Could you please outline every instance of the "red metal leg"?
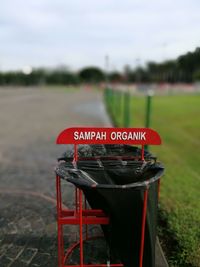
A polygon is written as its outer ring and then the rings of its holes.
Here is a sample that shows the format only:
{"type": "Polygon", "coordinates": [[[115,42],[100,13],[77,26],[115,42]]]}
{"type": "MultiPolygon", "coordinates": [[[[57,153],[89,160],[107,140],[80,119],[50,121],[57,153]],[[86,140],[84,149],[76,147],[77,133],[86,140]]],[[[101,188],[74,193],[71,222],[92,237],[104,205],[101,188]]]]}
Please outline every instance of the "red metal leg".
{"type": "Polygon", "coordinates": [[[61,195],[60,178],[57,174],[56,179],[56,184],[57,200],[57,223],[58,239],[58,266],[61,267],[63,266],[62,251],[63,242],[62,239],[62,226],[61,226],[59,221],[61,214],[62,208],[61,195]]]}
{"type": "Polygon", "coordinates": [[[141,154],[141,159],[144,160],[144,145],[142,145],[141,154]]]}
{"type": "Polygon", "coordinates": [[[76,144],[74,144],[74,157],[73,161],[76,162],[78,161],[78,145],[76,144]]]}
{"type": "Polygon", "coordinates": [[[78,191],[76,187],[75,188],[75,207],[77,213],[78,211],[78,191]]]}
{"type": "Polygon", "coordinates": [[[143,207],[142,222],[141,237],[140,254],[140,258],[139,267],[142,267],[143,265],[143,260],[144,246],[145,230],[146,220],[147,206],[148,194],[148,190],[147,188],[144,192],[144,200],[143,207]]]}
{"type": "Polygon", "coordinates": [[[82,210],[82,192],[79,188],[79,217],[80,215],[79,219],[79,223],[80,239],[80,267],[83,267],[83,219],[82,215],[83,217],[82,210]]]}

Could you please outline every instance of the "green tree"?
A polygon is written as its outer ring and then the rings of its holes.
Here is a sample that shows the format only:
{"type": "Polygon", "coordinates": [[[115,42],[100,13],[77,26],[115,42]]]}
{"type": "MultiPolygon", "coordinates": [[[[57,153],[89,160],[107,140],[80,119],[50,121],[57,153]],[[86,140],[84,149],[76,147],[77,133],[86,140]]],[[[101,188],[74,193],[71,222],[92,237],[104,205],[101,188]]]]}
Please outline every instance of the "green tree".
{"type": "Polygon", "coordinates": [[[86,67],[88,68],[83,68],[79,73],[79,77],[82,82],[91,83],[98,83],[105,80],[105,75],[104,73],[100,68],[96,67],[86,67]]]}
{"type": "Polygon", "coordinates": [[[123,81],[123,77],[121,73],[116,71],[112,71],[114,72],[109,73],[108,78],[110,82],[122,82],[123,81]]]}

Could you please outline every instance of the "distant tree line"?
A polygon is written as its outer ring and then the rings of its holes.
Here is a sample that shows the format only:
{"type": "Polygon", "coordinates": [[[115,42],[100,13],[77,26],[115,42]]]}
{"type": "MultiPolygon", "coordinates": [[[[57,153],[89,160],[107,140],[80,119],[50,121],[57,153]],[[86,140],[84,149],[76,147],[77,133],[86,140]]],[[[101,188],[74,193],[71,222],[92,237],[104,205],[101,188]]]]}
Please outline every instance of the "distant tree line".
{"type": "Polygon", "coordinates": [[[3,72],[0,73],[0,85],[44,85],[42,84],[53,85],[57,84],[64,85],[72,84],[74,85],[79,83],[79,79],[77,75],[75,73],[65,70],[55,70],[49,71],[45,69],[33,69],[33,71],[29,73],[31,74],[26,74],[21,71],[17,71],[3,72]]]}
{"type": "Polygon", "coordinates": [[[33,71],[28,74],[21,71],[0,72],[0,85],[39,85],[43,84],[50,85],[75,85],[83,83],[99,83],[107,80],[110,82],[122,82],[127,83],[140,82],[144,83],[154,82],[159,83],[166,82],[170,83],[181,82],[189,83],[200,80],[200,48],[196,48],[195,52],[188,52],[187,54],[179,56],[176,60],[168,60],[161,63],[151,62],[147,63],[146,67],[139,67],[135,69],[132,69],[128,66],[126,66],[123,72],[114,71],[107,73],[97,67],[87,67],[82,69],[78,72],[73,72],[66,69],[65,68],[52,70],[42,69],[33,69],[33,71]]]}
{"type": "Polygon", "coordinates": [[[168,60],[161,63],[152,62],[148,62],[145,68],[139,67],[133,70],[127,68],[125,74],[126,80],[129,82],[153,82],[160,83],[164,82],[173,83],[180,82],[189,83],[194,82],[200,79],[200,48],[196,48],[195,52],[188,52],[187,54],[179,56],[176,60],[168,60]]]}

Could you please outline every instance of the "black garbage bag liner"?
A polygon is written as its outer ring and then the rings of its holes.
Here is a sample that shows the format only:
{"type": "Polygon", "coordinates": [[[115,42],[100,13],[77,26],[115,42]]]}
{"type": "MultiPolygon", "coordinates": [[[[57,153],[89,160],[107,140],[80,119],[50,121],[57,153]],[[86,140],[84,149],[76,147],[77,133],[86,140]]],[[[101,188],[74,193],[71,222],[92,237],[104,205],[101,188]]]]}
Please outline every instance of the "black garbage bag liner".
{"type": "Polygon", "coordinates": [[[110,248],[111,258],[115,260],[120,260],[126,267],[139,266],[139,259],[141,236],[142,216],[144,191],[148,186],[148,202],[145,235],[144,252],[143,267],[155,267],[155,252],[156,230],[158,195],[158,180],[163,173],[164,169],[160,163],[150,161],[132,160],[134,159],[126,160],[119,159],[113,160],[104,159],[100,160],[79,160],[74,168],[74,163],[68,161],[64,162],[60,162],[56,169],[56,173],[61,177],[72,183],[77,187],[82,189],[90,206],[95,209],[102,209],[110,219],[109,225],[102,225],[103,232],[110,248]]]}
{"type": "MultiPolygon", "coordinates": [[[[101,145],[78,145],[78,157],[81,158],[94,158],[92,159],[98,158],[103,159],[104,157],[106,158],[116,156],[120,157],[124,157],[141,158],[141,149],[137,147],[128,145],[103,145],[99,144],[101,145]]],[[[59,158],[57,159],[60,160],[70,161],[73,159],[74,155],[74,150],[72,144],[70,147],[69,145],[65,153],[59,158]]],[[[157,158],[147,151],[146,150],[144,154],[145,160],[157,160],[155,159],[157,158]]]]}

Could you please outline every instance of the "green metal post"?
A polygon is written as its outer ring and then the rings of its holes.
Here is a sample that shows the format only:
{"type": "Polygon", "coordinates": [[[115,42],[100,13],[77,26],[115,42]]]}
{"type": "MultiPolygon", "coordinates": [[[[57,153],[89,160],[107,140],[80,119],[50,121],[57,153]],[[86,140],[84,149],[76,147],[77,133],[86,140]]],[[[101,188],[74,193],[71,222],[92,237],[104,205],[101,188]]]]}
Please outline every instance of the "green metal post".
{"type": "Polygon", "coordinates": [[[119,104],[118,100],[119,102],[119,97],[118,97],[119,95],[117,90],[115,88],[114,95],[114,105],[113,116],[114,126],[118,126],[117,124],[118,120],[117,118],[118,116],[118,112],[119,104]]]}
{"type": "Polygon", "coordinates": [[[145,127],[148,128],[150,127],[151,111],[151,107],[152,97],[151,95],[147,95],[146,100],[146,114],[145,127]]]}
{"type": "Polygon", "coordinates": [[[114,121],[114,126],[117,126],[117,122],[118,110],[118,92],[115,88],[115,92],[114,107],[114,113],[113,111],[114,115],[113,113],[114,121]]]}
{"type": "Polygon", "coordinates": [[[111,107],[111,118],[115,125],[115,117],[114,119],[115,113],[115,93],[114,89],[111,89],[111,99],[110,103],[111,107]]]}
{"type": "Polygon", "coordinates": [[[130,125],[130,94],[129,92],[125,92],[124,95],[124,127],[129,127],[130,125]]]}
{"type": "Polygon", "coordinates": [[[109,97],[109,89],[107,86],[104,91],[104,99],[107,111],[109,112],[109,100],[110,102],[109,97]]]}
{"type": "Polygon", "coordinates": [[[122,106],[122,102],[123,96],[122,91],[119,91],[119,103],[118,107],[119,111],[118,113],[119,119],[119,126],[123,125],[122,124],[122,113],[123,111],[122,106]]]}
{"type": "Polygon", "coordinates": [[[108,89],[107,86],[104,90],[104,102],[107,109],[108,103],[108,89]]]}
{"type": "MultiPolygon", "coordinates": [[[[153,91],[151,90],[149,90],[146,97],[146,111],[145,126],[146,128],[150,128],[151,119],[152,107],[152,103],[153,91]]],[[[148,145],[145,145],[145,149],[148,150],[148,145]]]]}
{"type": "Polygon", "coordinates": [[[109,92],[109,103],[110,109],[110,113],[112,113],[112,109],[113,97],[113,90],[111,87],[109,90],[110,94],[109,92]]]}
{"type": "Polygon", "coordinates": [[[109,114],[110,116],[111,108],[111,103],[110,105],[111,101],[111,90],[109,87],[107,90],[107,106],[109,114]]]}

